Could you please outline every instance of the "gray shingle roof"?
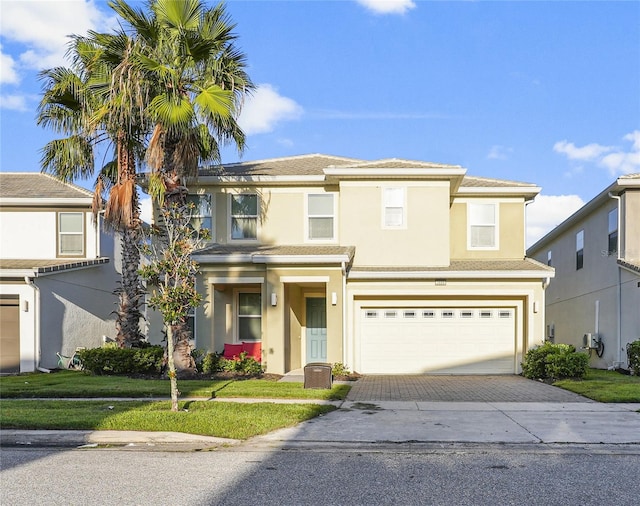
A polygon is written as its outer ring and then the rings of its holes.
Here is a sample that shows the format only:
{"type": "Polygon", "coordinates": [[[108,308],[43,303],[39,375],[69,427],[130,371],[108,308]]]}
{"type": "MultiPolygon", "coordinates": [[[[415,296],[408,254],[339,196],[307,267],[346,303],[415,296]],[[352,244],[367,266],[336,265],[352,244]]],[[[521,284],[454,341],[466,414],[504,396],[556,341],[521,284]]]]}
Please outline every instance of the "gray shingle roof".
{"type": "Polygon", "coordinates": [[[318,154],[312,154],[308,155],[304,155],[228,164],[216,167],[212,167],[200,170],[199,176],[290,176],[313,175],[323,175],[323,169],[332,165],[341,165],[363,161],[349,158],[318,154]]]}
{"type": "Polygon", "coordinates": [[[396,266],[354,267],[351,271],[358,272],[449,272],[456,271],[461,272],[484,271],[532,271],[544,273],[545,272],[553,273],[554,269],[539,262],[528,258],[522,259],[496,260],[451,260],[450,265],[441,267],[419,266],[412,266],[408,267],[396,266]]]}
{"type": "Polygon", "coordinates": [[[38,274],[41,274],[85,267],[90,267],[109,263],[109,258],[98,258],[89,260],[75,259],[0,259],[0,270],[7,271],[13,270],[18,271],[24,271],[31,270],[38,274]]]}
{"type": "Polygon", "coordinates": [[[465,175],[461,184],[461,187],[494,187],[492,188],[501,187],[535,187],[536,185],[531,183],[519,182],[508,180],[504,180],[471,176],[467,176],[465,175]]]}
{"type": "Polygon", "coordinates": [[[297,246],[285,245],[280,246],[266,245],[245,245],[223,244],[215,244],[198,251],[195,255],[218,255],[222,256],[239,255],[282,256],[328,256],[345,255],[352,258],[356,248],[349,247],[326,245],[297,246]]]}
{"type": "Polygon", "coordinates": [[[81,199],[92,198],[91,192],[73,184],[63,182],[48,174],[36,173],[0,173],[0,198],[10,199],[11,198],[36,199],[43,198],[54,199],[58,198],[71,199],[76,198],[81,199]]]}

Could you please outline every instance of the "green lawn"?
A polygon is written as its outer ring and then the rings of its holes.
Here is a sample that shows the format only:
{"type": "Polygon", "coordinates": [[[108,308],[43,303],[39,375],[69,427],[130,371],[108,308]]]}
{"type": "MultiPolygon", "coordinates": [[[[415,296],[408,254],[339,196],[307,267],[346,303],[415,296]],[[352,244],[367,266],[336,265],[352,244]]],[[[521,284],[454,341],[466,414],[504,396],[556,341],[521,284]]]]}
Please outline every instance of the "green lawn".
{"type": "MultiPolygon", "coordinates": [[[[170,397],[170,381],[159,379],[135,379],[117,376],[93,376],[83,372],[73,371],[62,371],[51,373],[34,373],[12,376],[0,377],[0,398],[72,398],[125,397],[133,398],[170,397]]],[[[344,399],[350,389],[350,385],[336,384],[330,390],[304,389],[302,383],[289,383],[258,379],[247,380],[178,380],[178,387],[183,397],[223,398],[228,397],[338,400],[344,399]]]]}
{"type": "Polygon", "coordinates": [[[212,402],[202,401],[180,402],[180,412],[170,412],[170,401],[63,401],[3,400],[0,404],[0,425],[4,429],[32,429],[166,431],[205,435],[236,439],[245,439],[281,428],[293,426],[301,422],[332,411],[336,407],[308,404],[293,404],[212,402]]]}
{"type": "MultiPolygon", "coordinates": [[[[170,412],[170,401],[153,401],[154,397],[170,397],[169,380],[155,380],[110,376],[93,376],[79,371],[60,371],[52,373],[35,373],[0,377],[0,426],[6,429],[60,429],[159,431],[181,432],[237,439],[244,439],[280,428],[292,426],[319,415],[332,411],[336,407],[311,404],[239,403],[227,402],[181,401],[179,413],[170,412]],[[62,399],[79,398],[95,399],[100,397],[123,398],[117,401],[90,400],[86,401],[71,401],[62,399]],[[149,401],[132,401],[125,398],[149,398],[149,401]],[[40,401],[28,400],[34,398],[60,399],[40,401]]],[[[284,383],[260,379],[244,380],[178,380],[181,397],[226,398],[238,397],[253,398],[336,400],[344,399],[350,389],[349,385],[335,385],[329,390],[304,389],[302,383],[284,383]]]]}
{"type": "Polygon", "coordinates": [[[590,369],[587,373],[585,380],[561,380],[554,383],[555,386],[571,391],[600,402],[611,403],[640,403],[640,376],[629,376],[613,371],[594,369],[590,369]]]}

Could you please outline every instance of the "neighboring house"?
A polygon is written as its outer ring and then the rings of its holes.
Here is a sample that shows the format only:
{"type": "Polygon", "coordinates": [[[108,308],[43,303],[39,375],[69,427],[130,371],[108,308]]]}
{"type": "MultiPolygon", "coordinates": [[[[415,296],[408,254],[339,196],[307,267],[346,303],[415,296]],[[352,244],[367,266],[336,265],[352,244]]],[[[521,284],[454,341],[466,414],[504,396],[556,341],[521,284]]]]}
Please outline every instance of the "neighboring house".
{"type": "MultiPolygon", "coordinates": [[[[194,256],[200,264],[199,288],[206,302],[194,312],[196,348],[222,353],[225,343],[260,342],[266,371],[282,374],[314,362],[340,362],[359,373],[518,373],[524,352],[544,341],[545,287],[554,269],[525,258],[525,205],[541,191],[536,185],[468,176],[463,167],[395,159],[367,161],[318,154],[232,164],[201,171],[198,181],[188,184],[198,211],[193,224],[212,229],[212,243],[194,256]]],[[[158,315],[150,315],[150,341],[160,343],[162,325],[158,315]]]]}
{"type": "Polygon", "coordinates": [[[640,173],[620,177],[612,184],[570,217],[527,250],[530,256],[555,268],[556,276],[547,290],[546,309],[547,335],[550,340],[583,348],[585,343],[585,334],[591,334],[589,346],[596,345],[591,351],[591,365],[598,368],[627,366],[626,344],[640,338],[640,173]],[[597,350],[598,339],[605,346],[597,350]]]}
{"type": "Polygon", "coordinates": [[[119,276],[114,269],[114,262],[102,253],[115,251],[113,237],[103,234],[93,222],[91,210],[92,193],[79,187],[61,182],[51,176],[38,173],[0,173],[0,373],[33,371],[37,368],[55,368],[57,364],[57,352],[70,356],[77,347],[96,347],[102,344],[103,335],[114,334],[115,319],[112,313],[116,308],[116,298],[113,294],[119,276]]]}

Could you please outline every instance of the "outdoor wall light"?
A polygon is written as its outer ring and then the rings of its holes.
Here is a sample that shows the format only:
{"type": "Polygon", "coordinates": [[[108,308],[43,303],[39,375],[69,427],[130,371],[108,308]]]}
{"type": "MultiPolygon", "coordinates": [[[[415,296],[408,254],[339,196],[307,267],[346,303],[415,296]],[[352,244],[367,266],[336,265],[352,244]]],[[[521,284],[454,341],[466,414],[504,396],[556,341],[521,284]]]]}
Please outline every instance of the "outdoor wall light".
{"type": "Polygon", "coordinates": [[[27,300],[23,300],[22,303],[22,311],[24,312],[28,312],[29,310],[29,301],[27,300]]]}
{"type": "Polygon", "coordinates": [[[331,303],[333,306],[337,305],[337,294],[336,292],[332,292],[331,295],[331,303]]]}
{"type": "Polygon", "coordinates": [[[276,306],[277,304],[277,294],[275,293],[271,293],[271,304],[272,306],[276,306]]]}

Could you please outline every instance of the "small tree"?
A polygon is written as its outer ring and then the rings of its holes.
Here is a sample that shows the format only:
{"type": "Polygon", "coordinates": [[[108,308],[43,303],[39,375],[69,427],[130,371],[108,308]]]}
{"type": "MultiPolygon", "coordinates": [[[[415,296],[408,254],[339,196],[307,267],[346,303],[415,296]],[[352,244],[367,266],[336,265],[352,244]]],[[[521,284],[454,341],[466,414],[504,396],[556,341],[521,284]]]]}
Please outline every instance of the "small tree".
{"type": "Polygon", "coordinates": [[[160,209],[160,225],[152,228],[147,243],[142,250],[150,262],[139,270],[142,278],[148,281],[152,295],[148,302],[150,307],[161,312],[167,335],[167,359],[171,389],[172,411],[178,411],[178,397],[180,393],[178,389],[174,352],[177,335],[174,329],[183,327],[190,309],[199,306],[202,297],[196,290],[196,275],[198,271],[198,264],[191,258],[191,254],[203,245],[209,234],[208,230],[196,230],[190,224],[194,207],[191,203],[180,205],[165,202],[160,209]]]}

